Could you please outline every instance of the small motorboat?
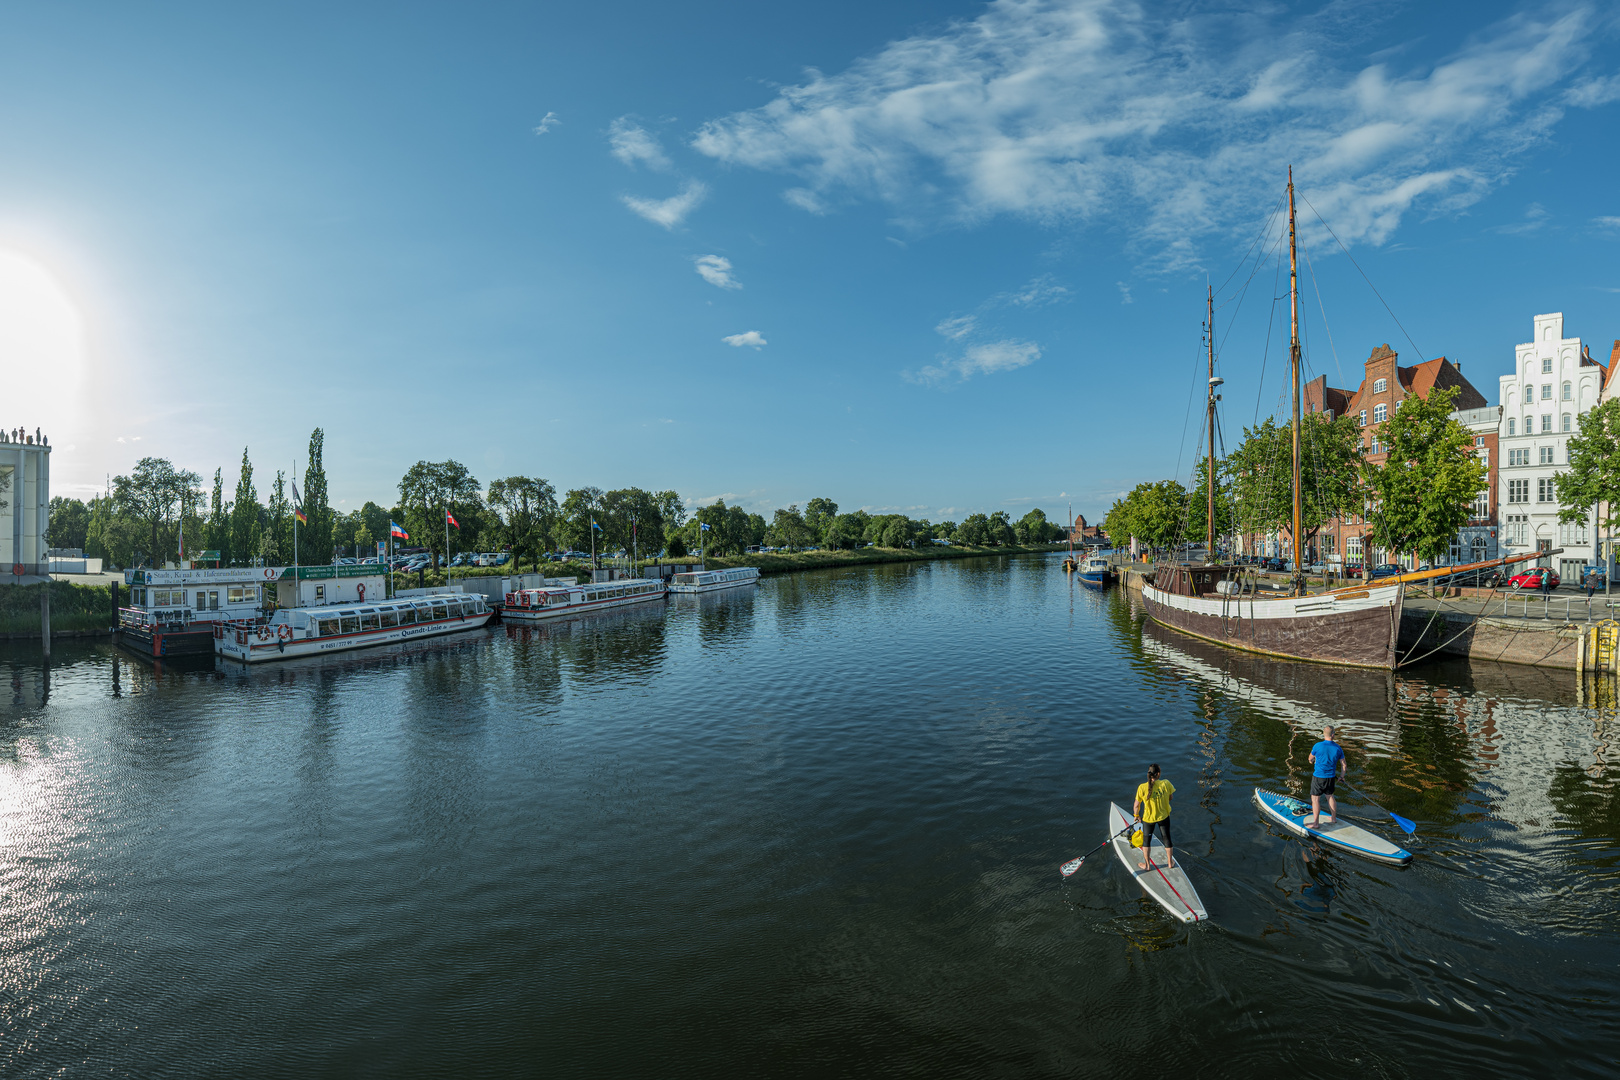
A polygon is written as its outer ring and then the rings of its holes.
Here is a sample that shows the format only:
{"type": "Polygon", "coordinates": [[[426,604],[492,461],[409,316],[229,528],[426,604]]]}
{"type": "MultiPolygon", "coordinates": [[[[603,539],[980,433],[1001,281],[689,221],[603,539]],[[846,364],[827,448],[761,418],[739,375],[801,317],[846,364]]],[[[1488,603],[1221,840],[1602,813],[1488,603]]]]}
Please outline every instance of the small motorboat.
{"type": "Polygon", "coordinates": [[[1114,570],[1105,557],[1094,554],[1084,559],[1078,572],[1079,581],[1091,588],[1104,589],[1115,580],[1114,570]]]}

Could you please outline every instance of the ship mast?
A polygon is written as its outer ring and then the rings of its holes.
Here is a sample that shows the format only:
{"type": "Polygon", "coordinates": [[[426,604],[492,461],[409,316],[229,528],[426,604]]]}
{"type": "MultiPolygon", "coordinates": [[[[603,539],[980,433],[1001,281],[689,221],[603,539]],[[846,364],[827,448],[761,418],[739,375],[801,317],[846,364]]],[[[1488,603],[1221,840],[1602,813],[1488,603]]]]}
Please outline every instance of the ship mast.
{"type": "Polygon", "coordinates": [[[1300,352],[1294,187],[1291,165],[1288,171],[1288,194],[1290,273],[1291,325],[1290,359],[1292,383],[1292,541],[1295,587],[1295,595],[1304,595],[1302,519],[1301,432],[1301,357],[1300,352]]]}
{"type": "Polygon", "coordinates": [[[1214,372],[1213,337],[1213,294],[1211,286],[1208,293],[1206,331],[1208,352],[1207,419],[1206,424],[1208,431],[1208,453],[1206,465],[1207,508],[1206,527],[1206,562],[1215,563],[1215,509],[1216,505],[1215,454],[1215,409],[1218,398],[1216,388],[1223,380],[1217,379],[1214,372]]]}

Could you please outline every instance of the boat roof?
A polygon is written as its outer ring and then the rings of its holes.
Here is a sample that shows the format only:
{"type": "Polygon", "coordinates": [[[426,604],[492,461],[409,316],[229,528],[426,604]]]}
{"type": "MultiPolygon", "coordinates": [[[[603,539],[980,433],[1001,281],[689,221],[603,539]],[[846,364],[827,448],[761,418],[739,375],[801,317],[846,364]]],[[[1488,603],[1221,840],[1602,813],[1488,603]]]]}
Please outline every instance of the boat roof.
{"type": "Polygon", "coordinates": [[[424,604],[457,602],[482,599],[481,594],[465,593],[439,593],[420,596],[402,597],[373,601],[356,601],[343,604],[317,607],[283,608],[277,614],[298,612],[314,617],[329,617],[337,615],[377,611],[387,608],[396,610],[402,607],[416,607],[424,604]]]}

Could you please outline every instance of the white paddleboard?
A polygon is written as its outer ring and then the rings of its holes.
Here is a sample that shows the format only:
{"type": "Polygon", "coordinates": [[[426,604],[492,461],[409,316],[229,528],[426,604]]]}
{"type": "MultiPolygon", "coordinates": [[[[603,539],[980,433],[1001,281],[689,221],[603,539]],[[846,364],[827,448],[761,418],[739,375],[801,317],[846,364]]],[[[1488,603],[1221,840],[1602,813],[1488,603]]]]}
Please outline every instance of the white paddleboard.
{"type": "MultiPolygon", "coordinates": [[[[1200,899],[1182,868],[1181,860],[1177,858],[1175,868],[1165,869],[1165,848],[1156,834],[1152,839],[1150,865],[1148,869],[1139,869],[1138,864],[1142,859],[1143,849],[1132,847],[1128,832],[1113,839],[1113,847],[1121,862],[1147,893],[1171,914],[1183,922],[1195,922],[1207,919],[1207,914],[1200,899]]],[[[1108,834],[1115,834],[1131,825],[1134,818],[1116,804],[1110,803],[1108,818],[1108,834]]]]}
{"type": "MultiPolygon", "coordinates": [[[[1307,824],[1313,817],[1310,802],[1256,788],[1253,799],[1265,817],[1297,836],[1314,838],[1326,845],[1344,850],[1373,860],[1395,865],[1405,865],[1413,859],[1411,853],[1375,834],[1341,818],[1330,823],[1325,821],[1314,827],[1307,824]]],[[[1321,800],[1324,817],[1327,811],[1326,797],[1321,800]]]]}

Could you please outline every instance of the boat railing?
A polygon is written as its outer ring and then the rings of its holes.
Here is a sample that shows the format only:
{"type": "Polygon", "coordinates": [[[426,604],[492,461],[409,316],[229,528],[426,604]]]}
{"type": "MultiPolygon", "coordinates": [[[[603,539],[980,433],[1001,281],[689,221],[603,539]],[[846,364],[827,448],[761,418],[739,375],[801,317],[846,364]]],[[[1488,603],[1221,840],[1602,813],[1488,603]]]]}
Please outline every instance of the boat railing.
{"type": "Polygon", "coordinates": [[[152,610],[130,607],[120,607],[119,612],[119,623],[121,627],[145,630],[183,630],[193,622],[193,610],[187,607],[152,610]]]}

